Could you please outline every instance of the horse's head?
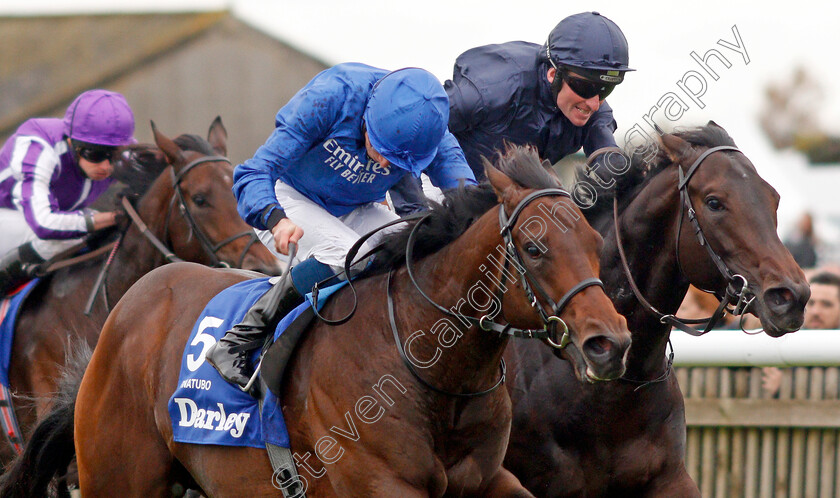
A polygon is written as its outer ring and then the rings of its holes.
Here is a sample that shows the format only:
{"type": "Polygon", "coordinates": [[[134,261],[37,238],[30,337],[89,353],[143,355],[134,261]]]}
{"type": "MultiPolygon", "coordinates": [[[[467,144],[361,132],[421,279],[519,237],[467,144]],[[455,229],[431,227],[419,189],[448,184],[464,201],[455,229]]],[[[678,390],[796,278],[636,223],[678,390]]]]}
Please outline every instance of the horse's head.
{"type": "Polygon", "coordinates": [[[233,166],[225,156],[227,134],[218,116],[210,127],[207,141],[195,135],[182,135],[172,141],[152,124],[155,141],[166,157],[167,162],[172,168],[170,175],[161,175],[155,184],[168,203],[164,224],[165,237],[173,252],[183,259],[210,265],[233,266],[257,271],[268,274],[279,274],[279,265],[275,257],[257,240],[253,230],[239,215],[232,191],[233,166]]]}
{"type": "Polygon", "coordinates": [[[713,290],[721,297],[725,295],[727,286],[736,293],[745,288],[745,298],[755,298],[747,310],[758,315],[766,333],[775,337],[797,330],[802,326],[805,306],[811,294],[805,276],[777,235],[777,211],[780,195],[759,176],[754,166],[742,152],[738,151],[725,131],[712,121],[706,127],[673,135],[662,135],[662,146],[672,161],[682,168],[681,225],[678,247],[679,262],[687,278],[697,287],[713,290]],[[728,146],[705,155],[713,146],[728,146]],[[697,242],[705,238],[705,246],[697,242]],[[694,215],[696,222],[689,218],[694,215]]]}
{"type": "Polygon", "coordinates": [[[557,327],[558,335],[552,345],[563,350],[561,355],[573,364],[579,379],[596,380],[613,380],[624,374],[626,353],[630,344],[630,336],[624,317],[618,314],[598,280],[600,251],[603,243],[601,237],[587,222],[578,208],[561,186],[559,181],[545,169],[532,149],[522,149],[528,154],[513,150],[500,159],[499,170],[486,163],[485,172],[500,202],[502,229],[512,273],[516,275],[515,284],[505,292],[503,309],[506,320],[519,326],[539,327],[546,323],[557,327]],[[545,175],[547,180],[535,182],[519,180],[529,171],[534,175],[545,175]],[[552,185],[538,190],[522,185],[552,185]]]}

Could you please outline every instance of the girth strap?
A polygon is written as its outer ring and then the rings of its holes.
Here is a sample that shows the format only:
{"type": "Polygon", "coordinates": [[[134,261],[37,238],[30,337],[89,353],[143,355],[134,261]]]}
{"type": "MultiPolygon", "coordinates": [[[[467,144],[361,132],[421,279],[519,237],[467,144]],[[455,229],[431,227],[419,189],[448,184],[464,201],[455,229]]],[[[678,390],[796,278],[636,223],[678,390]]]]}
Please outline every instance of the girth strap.
{"type": "Polygon", "coordinates": [[[305,498],[305,487],[296,471],[295,463],[290,449],[275,445],[270,443],[266,443],[266,449],[273,469],[272,484],[280,490],[285,498],[305,498]]]}
{"type": "MultiPolygon", "coordinates": [[[[296,470],[296,466],[290,448],[286,448],[266,442],[265,445],[273,471],[272,478],[272,485],[276,488],[280,490],[285,498],[305,498],[305,492],[306,486],[302,481],[296,470]]],[[[258,397],[258,410],[261,417],[262,415],[264,398],[264,394],[258,397]]],[[[261,389],[260,392],[265,394],[265,389],[261,389]]],[[[262,387],[265,387],[264,382],[262,387]]]]}

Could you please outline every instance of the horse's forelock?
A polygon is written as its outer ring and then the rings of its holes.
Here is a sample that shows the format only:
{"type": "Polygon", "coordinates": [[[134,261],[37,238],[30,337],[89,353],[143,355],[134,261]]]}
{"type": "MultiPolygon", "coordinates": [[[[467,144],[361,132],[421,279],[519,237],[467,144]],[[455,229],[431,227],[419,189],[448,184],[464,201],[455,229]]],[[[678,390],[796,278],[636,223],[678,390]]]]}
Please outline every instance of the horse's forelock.
{"type": "Polygon", "coordinates": [[[706,148],[718,146],[736,146],[733,140],[723,128],[714,124],[710,124],[705,126],[677,131],[673,134],[688,142],[692,145],[698,147],[706,147],[706,148]]]}
{"type": "Polygon", "coordinates": [[[213,156],[217,155],[216,152],[207,140],[200,136],[192,134],[182,134],[173,140],[178,147],[186,151],[195,151],[206,155],[213,156]]]}
{"type": "Polygon", "coordinates": [[[550,169],[550,165],[541,160],[535,147],[531,146],[518,146],[506,144],[505,152],[497,154],[495,167],[523,188],[535,189],[562,188],[560,180],[550,169]]]}

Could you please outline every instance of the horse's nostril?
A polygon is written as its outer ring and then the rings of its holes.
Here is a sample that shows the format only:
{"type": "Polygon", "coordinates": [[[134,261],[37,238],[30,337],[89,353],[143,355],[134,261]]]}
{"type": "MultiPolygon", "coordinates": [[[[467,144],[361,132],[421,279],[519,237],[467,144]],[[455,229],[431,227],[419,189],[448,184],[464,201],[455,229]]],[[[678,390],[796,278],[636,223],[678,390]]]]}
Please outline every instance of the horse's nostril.
{"type": "Polygon", "coordinates": [[[614,347],[613,342],[608,338],[604,336],[599,336],[588,339],[584,344],[583,348],[586,354],[591,357],[598,357],[608,355],[614,347]]]}
{"type": "Polygon", "coordinates": [[[789,288],[775,288],[767,291],[765,297],[767,304],[772,308],[782,308],[791,305],[795,300],[795,295],[789,288]]]}

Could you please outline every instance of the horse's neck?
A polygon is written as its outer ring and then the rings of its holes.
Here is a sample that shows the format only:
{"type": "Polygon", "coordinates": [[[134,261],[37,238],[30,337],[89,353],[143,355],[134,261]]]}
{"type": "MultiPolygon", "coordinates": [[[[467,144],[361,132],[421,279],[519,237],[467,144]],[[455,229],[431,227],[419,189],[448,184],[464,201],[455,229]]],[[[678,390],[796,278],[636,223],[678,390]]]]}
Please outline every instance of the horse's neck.
{"type": "MultiPolygon", "coordinates": [[[[428,379],[435,379],[436,387],[452,392],[474,392],[486,389],[500,378],[499,364],[508,338],[484,331],[456,317],[445,314],[432,306],[419,294],[409,279],[404,268],[394,278],[399,281],[399,290],[404,297],[399,307],[405,310],[413,310],[414,316],[402,323],[411,323],[411,328],[400,331],[405,345],[410,332],[424,334],[413,341],[411,354],[424,361],[440,356],[431,366],[420,371],[420,375],[428,379]]],[[[412,265],[412,272],[424,293],[441,306],[461,314],[477,318],[485,314],[471,307],[468,301],[478,286],[494,289],[493,284],[488,284],[486,260],[478,260],[488,254],[494,255],[498,247],[503,247],[495,215],[482,217],[457,239],[439,251],[412,265]],[[487,233],[495,234],[488,238],[487,233]]]]}
{"type": "MultiPolygon", "coordinates": [[[[621,240],[634,281],[644,297],[653,307],[665,314],[675,314],[689,286],[681,273],[676,256],[676,234],[678,218],[681,212],[679,206],[680,199],[677,188],[676,167],[669,167],[654,178],[623,211],[619,217],[621,240]]],[[[628,378],[646,378],[662,371],[664,354],[670,333],[670,326],[664,324],[637,299],[625,274],[616,243],[614,230],[610,230],[608,242],[605,246],[605,281],[618,311],[626,317],[633,343],[628,355],[628,378]]]]}

